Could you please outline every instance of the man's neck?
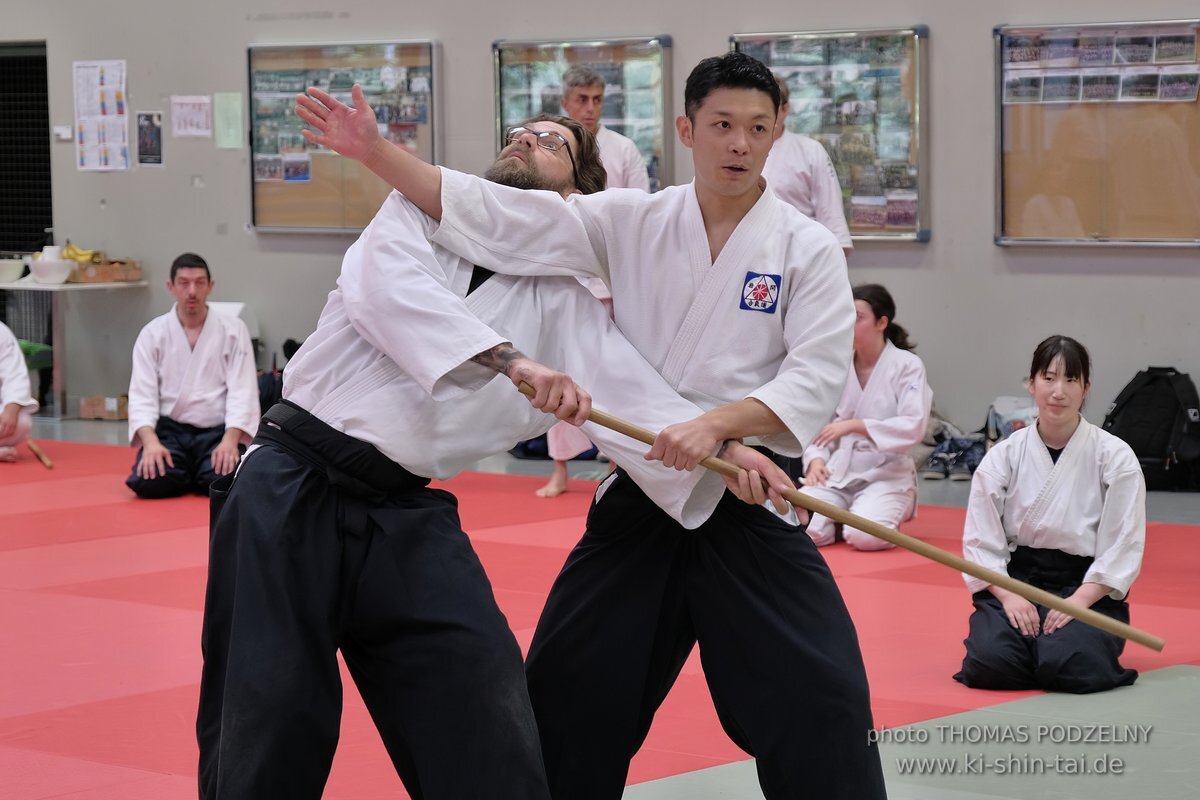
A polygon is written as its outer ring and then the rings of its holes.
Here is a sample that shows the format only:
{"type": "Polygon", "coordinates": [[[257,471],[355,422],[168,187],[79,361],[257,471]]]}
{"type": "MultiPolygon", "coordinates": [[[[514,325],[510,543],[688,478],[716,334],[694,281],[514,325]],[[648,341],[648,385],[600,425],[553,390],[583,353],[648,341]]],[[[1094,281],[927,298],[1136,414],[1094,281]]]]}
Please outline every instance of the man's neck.
{"type": "Polygon", "coordinates": [[[735,227],[756,203],[763,193],[763,182],[761,178],[752,189],[741,195],[731,196],[722,195],[707,189],[699,183],[696,184],[697,200],[703,216],[706,228],[710,230],[715,226],[722,227],[735,227]]]}
{"type": "Polygon", "coordinates": [[[206,320],[208,312],[207,304],[205,304],[194,314],[189,314],[182,308],[176,305],[176,315],[185,330],[196,330],[202,328],[206,320]]]}

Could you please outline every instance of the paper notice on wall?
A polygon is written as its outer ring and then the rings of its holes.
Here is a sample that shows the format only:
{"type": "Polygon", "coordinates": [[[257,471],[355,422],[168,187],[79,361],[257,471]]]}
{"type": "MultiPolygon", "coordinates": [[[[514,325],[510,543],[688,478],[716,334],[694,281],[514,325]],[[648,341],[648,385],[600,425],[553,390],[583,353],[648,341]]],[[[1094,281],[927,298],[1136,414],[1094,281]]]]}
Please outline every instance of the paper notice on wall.
{"type": "Polygon", "coordinates": [[[214,117],[216,137],[215,143],[218,148],[227,149],[239,149],[243,146],[245,133],[242,121],[243,100],[241,92],[219,92],[214,94],[214,117]]]}
{"type": "Polygon", "coordinates": [[[212,97],[206,96],[171,96],[171,123],[173,136],[177,138],[192,137],[211,138],[213,134],[212,121],[212,97]]]}
{"type": "Polygon", "coordinates": [[[126,63],[123,59],[102,61],[79,61],[73,63],[76,145],[77,150],[76,165],[80,171],[110,171],[129,169],[128,120],[126,97],[126,63]]]}

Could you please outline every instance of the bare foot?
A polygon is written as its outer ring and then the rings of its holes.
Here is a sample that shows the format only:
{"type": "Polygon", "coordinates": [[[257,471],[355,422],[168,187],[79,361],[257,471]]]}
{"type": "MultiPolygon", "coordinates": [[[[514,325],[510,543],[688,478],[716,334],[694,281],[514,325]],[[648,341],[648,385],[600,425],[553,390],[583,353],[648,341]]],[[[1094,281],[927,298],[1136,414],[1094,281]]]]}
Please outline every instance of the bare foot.
{"type": "Polygon", "coordinates": [[[564,493],[568,490],[568,472],[566,462],[560,461],[555,461],[553,473],[547,484],[536,491],[536,496],[547,498],[552,498],[564,493]]]}
{"type": "Polygon", "coordinates": [[[564,493],[568,490],[566,479],[561,479],[555,474],[546,485],[536,490],[536,496],[548,498],[557,496],[564,493]]]}
{"type": "Polygon", "coordinates": [[[9,445],[4,447],[0,447],[0,463],[11,463],[17,461],[17,448],[9,445]]]}

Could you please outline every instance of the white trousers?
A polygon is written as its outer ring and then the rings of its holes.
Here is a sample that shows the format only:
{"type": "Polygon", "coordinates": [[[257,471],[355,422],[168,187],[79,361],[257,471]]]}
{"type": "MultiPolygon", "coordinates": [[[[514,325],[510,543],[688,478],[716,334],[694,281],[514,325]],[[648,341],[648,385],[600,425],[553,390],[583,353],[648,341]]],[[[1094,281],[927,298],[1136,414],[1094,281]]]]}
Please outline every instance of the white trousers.
{"type": "Polygon", "coordinates": [[[22,408],[19,412],[15,431],[10,436],[0,439],[0,447],[9,447],[16,446],[27,440],[32,428],[32,422],[33,410],[26,408],[22,408]]]}
{"type": "MultiPolygon", "coordinates": [[[[803,493],[885,526],[894,528],[915,515],[916,505],[916,487],[885,481],[869,482],[856,479],[843,488],[837,489],[826,486],[805,486],[798,489],[803,493]]],[[[860,550],[879,550],[893,548],[893,544],[852,527],[843,526],[843,536],[848,545],[860,550]]],[[[818,547],[832,544],[835,539],[835,521],[814,512],[807,531],[818,547]]]]}

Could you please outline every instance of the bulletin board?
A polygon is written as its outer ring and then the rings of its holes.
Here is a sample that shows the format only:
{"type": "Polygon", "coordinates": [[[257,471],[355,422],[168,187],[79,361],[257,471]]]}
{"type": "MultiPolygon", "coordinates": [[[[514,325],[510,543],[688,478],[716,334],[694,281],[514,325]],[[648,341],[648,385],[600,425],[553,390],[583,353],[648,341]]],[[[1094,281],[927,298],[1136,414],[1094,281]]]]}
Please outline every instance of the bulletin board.
{"type": "Polygon", "coordinates": [[[249,52],[251,176],[252,182],[252,224],[259,230],[308,232],[357,232],[368,224],[391,189],[359,163],[340,156],[330,150],[307,143],[301,134],[304,124],[294,113],[294,96],[313,85],[351,106],[351,86],[361,84],[368,103],[374,108],[381,135],[433,164],[440,156],[436,122],[440,107],[436,77],[437,45],[429,40],[346,44],[281,45],[250,46],[249,52]]]}
{"type": "Polygon", "coordinates": [[[996,243],[1003,245],[1034,244],[1045,245],[1200,246],[1200,65],[1196,46],[1200,20],[1028,27],[1005,26],[994,29],[997,70],[997,164],[996,243]]]}
{"type": "Polygon", "coordinates": [[[927,72],[928,30],[924,25],[903,29],[737,34],[730,37],[732,48],[758,58],[787,82],[790,96],[787,130],[818,140],[830,155],[842,188],[845,216],[853,240],[929,241],[927,72]]]}
{"type": "Polygon", "coordinates": [[[568,67],[581,63],[594,68],[605,79],[605,93],[600,122],[604,126],[633,140],[646,162],[651,192],[671,184],[673,177],[670,137],[674,135],[668,89],[671,41],[669,35],[656,37],[577,41],[497,41],[492,44],[496,92],[496,143],[499,151],[504,130],[538,113],[562,114],[562,76],[568,67]]]}

